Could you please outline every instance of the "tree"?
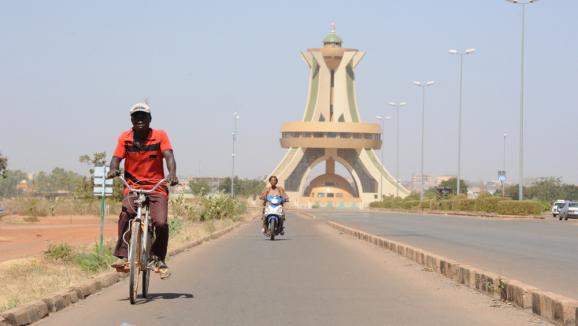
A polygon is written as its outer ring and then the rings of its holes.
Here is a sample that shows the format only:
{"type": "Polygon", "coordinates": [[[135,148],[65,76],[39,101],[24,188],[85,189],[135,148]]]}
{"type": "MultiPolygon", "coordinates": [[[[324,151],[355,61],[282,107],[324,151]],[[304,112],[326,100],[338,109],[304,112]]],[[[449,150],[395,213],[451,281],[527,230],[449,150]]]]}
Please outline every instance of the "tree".
{"type": "Polygon", "coordinates": [[[262,192],[265,187],[266,183],[261,179],[244,179],[240,180],[240,189],[239,193],[244,196],[249,197],[249,196],[254,198],[262,192]]]}
{"type": "Polygon", "coordinates": [[[42,172],[38,173],[34,178],[34,184],[36,188],[36,191],[42,194],[50,194],[59,191],[76,192],[79,187],[82,187],[83,181],[83,177],[72,171],[68,171],[62,168],[56,167],[49,174],[42,172]]]}
{"type": "Polygon", "coordinates": [[[3,176],[1,177],[6,178],[7,165],[8,161],[7,157],[3,156],[0,152],[0,176],[3,176]]]}
{"type": "Polygon", "coordinates": [[[203,180],[191,180],[189,183],[189,187],[194,195],[197,196],[201,196],[206,194],[209,193],[210,189],[209,183],[203,180]]]}
{"type": "Polygon", "coordinates": [[[27,179],[27,175],[25,172],[18,170],[5,170],[4,172],[5,176],[2,178],[0,178],[0,197],[12,197],[20,195],[21,190],[19,190],[17,186],[19,185],[21,181],[27,179]]]}
{"type": "Polygon", "coordinates": [[[529,186],[525,192],[525,196],[529,199],[533,199],[542,200],[546,201],[551,202],[557,199],[564,197],[562,183],[560,178],[554,177],[548,177],[544,178],[541,178],[536,182],[529,186]]]}
{"type": "MultiPolygon", "coordinates": [[[[254,197],[261,193],[265,187],[266,183],[261,179],[240,179],[237,177],[235,177],[234,181],[235,189],[235,194],[241,196],[247,197],[251,196],[254,197]]],[[[222,182],[219,187],[219,191],[226,193],[231,193],[231,178],[227,177],[222,182]]]]}
{"type": "MultiPolygon", "coordinates": [[[[89,177],[84,177],[82,185],[77,192],[77,196],[79,197],[88,199],[93,197],[93,182],[92,180],[94,172],[94,168],[101,166],[106,166],[106,152],[97,152],[91,155],[85,154],[80,156],[79,159],[80,162],[89,165],[89,177]]],[[[112,197],[117,200],[122,200],[123,196],[123,190],[124,188],[122,182],[118,180],[116,180],[113,185],[113,193],[112,197]]]]}
{"type": "Polygon", "coordinates": [[[575,201],[578,200],[578,186],[571,184],[563,184],[562,187],[562,193],[561,197],[557,198],[558,199],[562,198],[575,201]]]}
{"type": "MultiPolygon", "coordinates": [[[[224,178],[222,183],[219,186],[218,190],[224,193],[229,194],[231,193],[231,178],[229,177],[225,177],[227,178],[224,178]]],[[[238,177],[235,177],[234,182],[235,192],[236,196],[240,194],[240,188],[241,186],[238,177]]]]}
{"type": "MultiPolygon", "coordinates": [[[[79,158],[80,163],[85,163],[93,167],[100,166],[105,166],[106,164],[106,152],[96,152],[91,156],[87,154],[81,155],[79,158]]],[[[90,171],[91,175],[93,174],[94,170],[95,169],[91,168],[90,171]]]]}
{"type": "MultiPolygon", "coordinates": [[[[439,185],[439,187],[446,187],[451,189],[451,193],[456,194],[457,190],[457,178],[451,178],[448,180],[442,181],[439,185]]],[[[460,194],[466,194],[467,196],[467,192],[468,190],[467,185],[463,179],[461,179],[460,182],[460,194]]]]}

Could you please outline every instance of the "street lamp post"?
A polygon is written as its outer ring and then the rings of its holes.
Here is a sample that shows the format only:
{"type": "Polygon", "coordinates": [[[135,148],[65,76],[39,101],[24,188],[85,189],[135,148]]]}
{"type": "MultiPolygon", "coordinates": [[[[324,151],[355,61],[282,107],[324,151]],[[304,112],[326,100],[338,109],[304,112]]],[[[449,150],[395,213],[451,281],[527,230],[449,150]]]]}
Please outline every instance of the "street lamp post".
{"type": "MultiPolygon", "coordinates": [[[[383,133],[385,129],[385,120],[389,120],[392,118],[388,116],[383,117],[377,114],[376,118],[377,120],[381,120],[382,124],[382,141],[380,153],[381,157],[381,161],[383,165],[384,163],[384,149],[383,151],[384,146],[383,137],[383,133]]],[[[380,201],[384,200],[383,199],[383,175],[384,174],[380,173],[380,201]]]]}
{"type": "MultiPolygon", "coordinates": [[[[502,170],[505,177],[506,171],[506,139],[508,134],[504,132],[503,137],[503,159],[502,170]]],[[[505,197],[505,181],[506,180],[502,181],[502,197],[505,197]]]]}
{"type": "Polygon", "coordinates": [[[538,0],[505,0],[511,3],[521,5],[522,9],[522,20],[521,43],[521,54],[520,91],[520,133],[519,156],[519,200],[523,200],[523,182],[524,174],[523,170],[524,166],[524,107],[524,72],[525,50],[525,17],[526,5],[531,4],[538,0]]]}
{"type": "Polygon", "coordinates": [[[422,89],[422,119],[421,150],[421,161],[420,176],[421,180],[420,199],[420,203],[423,202],[424,190],[425,185],[423,172],[424,160],[424,145],[425,123],[425,88],[431,86],[436,82],[432,81],[428,81],[424,83],[417,81],[413,81],[414,84],[422,89]]]}
{"type": "Polygon", "coordinates": [[[235,194],[234,191],[234,185],[235,169],[236,149],[237,127],[238,121],[240,117],[237,112],[233,112],[234,122],[234,130],[232,134],[232,144],[233,142],[232,151],[232,163],[231,184],[231,195],[233,198],[235,194]]]}
{"type": "Polygon", "coordinates": [[[406,102],[398,102],[400,103],[393,102],[389,102],[389,106],[390,105],[396,109],[396,197],[399,197],[400,180],[399,171],[399,112],[401,108],[407,104],[406,102]]]}
{"type": "Polygon", "coordinates": [[[471,48],[461,52],[454,49],[450,49],[449,52],[450,54],[459,56],[459,103],[458,126],[458,167],[456,193],[458,196],[460,193],[461,169],[461,145],[462,123],[462,109],[463,71],[463,57],[470,54],[474,53],[475,49],[471,48]]]}

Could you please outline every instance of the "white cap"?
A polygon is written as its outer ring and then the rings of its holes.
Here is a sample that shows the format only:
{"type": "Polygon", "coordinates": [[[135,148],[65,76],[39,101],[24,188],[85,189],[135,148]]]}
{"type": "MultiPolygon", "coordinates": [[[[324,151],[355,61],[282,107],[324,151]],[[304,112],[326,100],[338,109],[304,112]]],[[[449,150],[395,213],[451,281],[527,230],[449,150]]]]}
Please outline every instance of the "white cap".
{"type": "Polygon", "coordinates": [[[140,112],[145,112],[150,114],[151,112],[150,106],[147,104],[143,102],[139,102],[139,103],[134,104],[129,111],[132,116],[133,113],[140,112]]]}

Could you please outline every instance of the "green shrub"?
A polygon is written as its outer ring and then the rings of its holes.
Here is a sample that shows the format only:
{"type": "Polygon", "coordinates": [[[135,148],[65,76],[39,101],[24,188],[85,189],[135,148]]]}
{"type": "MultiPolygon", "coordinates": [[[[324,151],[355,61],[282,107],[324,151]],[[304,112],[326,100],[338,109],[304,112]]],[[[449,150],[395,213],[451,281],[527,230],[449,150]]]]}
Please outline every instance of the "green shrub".
{"type": "Polygon", "coordinates": [[[176,216],[185,218],[189,220],[199,220],[200,218],[198,210],[199,210],[197,203],[193,200],[185,198],[182,194],[177,197],[170,200],[170,207],[172,214],[176,216]]]}
{"type": "Polygon", "coordinates": [[[455,198],[452,201],[452,208],[450,208],[454,211],[466,211],[471,212],[469,211],[474,211],[476,207],[475,206],[476,202],[474,199],[470,199],[464,198],[460,196],[455,198]]]}
{"type": "Polygon", "coordinates": [[[80,267],[83,271],[95,273],[107,270],[110,264],[117,259],[112,254],[112,246],[110,245],[104,247],[101,254],[98,245],[96,245],[89,251],[80,251],[65,243],[61,243],[59,244],[51,244],[44,253],[44,257],[55,262],[75,264],[80,267]]]}
{"type": "Polygon", "coordinates": [[[371,202],[369,206],[372,208],[383,208],[383,206],[384,202],[380,201],[375,201],[377,202],[371,202]]]}
{"type": "Polygon", "coordinates": [[[506,198],[500,197],[483,196],[476,199],[476,211],[483,212],[493,213],[497,212],[498,204],[500,201],[507,200],[506,198]]]}
{"type": "Polygon", "coordinates": [[[380,203],[380,207],[385,208],[393,208],[394,205],[392,204],[395,203],[391,200],[385,200],[381,202],[380,203]]]}
{"type": "Polygon", "coordinates": [[[49,208],[48,201],[44,199],[32,197],[26,197],[22,198],[16,198],[9,200],[7,204],[7,208],[10,213],[20,215],[32,217],[43,217],[49,215],[49,208]]]}
{"type": "Polygon", "coordinates": [[[75,251],[73,247],[65,243],[61,243],[59,244],[50,244],[44,252],[44,257],[50,260],[67,263],[72,261],[75,255],[75,251]]]}
{"type": "Polygon", "coordinates": [[[246,206],[240,202],[236,199],[224,194],[217,194],[204,197],[201,199],[201,203],[200,220],[203,221],[214,219],[233,218],[242,213],[246,210],[246,206]]]}
{"type": "Polygon", "coordinates": [[[420,201],[418,200],[404,200],[401,204],[402,208],[407,209],[411,209],[418,208],[420,205],[420,201]]]}
{"type": "Polygon", "coordinates": [[[109,269],[111,264],[117,259],[112,255],[112,250],[109,246],[104,246],[102,255],[99,251],[99,246],[95,245],[92,251],[79,253],[74,256],[73,261],[77,265],[84,271],[94,273],[100,272],[109,269]]]}
{"type": "Polygon", "coordinates": [[[184,226],[184,220],[178,217],[174,217],[170,219],[169,220],[169,232],[171,235],[175,235],[181,232],[184,226]]]}
{"type": "Polygon", "coordinates": [[[432,203],[435,201],[432,199],[428,199],[430,200],[425,200],[420,204],[422,205],[418,205],[418,208],[425,209],[431,209],[432,203]]]}
{"type": "Polygon", "coordinates": [[[521,201],[507,200],[503,200],[498,203],[497,208],[497,213],[503,215],[515,215],[519,216],[530,215],[539,215],[543,212],[543,208],[540,202],[531,200],[521,201]]]}
{"type": "Polygon", "coordinates": [[[439,200],[439,209],[443,211],[450,211],[452,208],[452,200],[448,199],[442,199],[444,200],[439,200]]]}

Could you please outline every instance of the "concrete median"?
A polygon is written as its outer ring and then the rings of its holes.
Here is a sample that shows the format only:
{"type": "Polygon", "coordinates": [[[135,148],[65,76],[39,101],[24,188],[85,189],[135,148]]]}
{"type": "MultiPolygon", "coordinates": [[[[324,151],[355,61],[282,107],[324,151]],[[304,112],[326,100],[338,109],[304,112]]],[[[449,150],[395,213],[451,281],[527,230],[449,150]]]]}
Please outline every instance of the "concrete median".
{"type": "Polygon", "coordinates": [[[345,234],[370,243],[387,250],[394,252],[415,262],[458,283],[487,295],[510,303],[524,309],[529,309],[546,320],[558,325],[571,326],[578,326],[578,301],[573,299],[539,289],[515,280],[508,280],[494,273],[482,270],[472,266],[465,265],[455,261],[426,251],[365,232],[333,221],[328,221],[330,226],[345,234]]]}

